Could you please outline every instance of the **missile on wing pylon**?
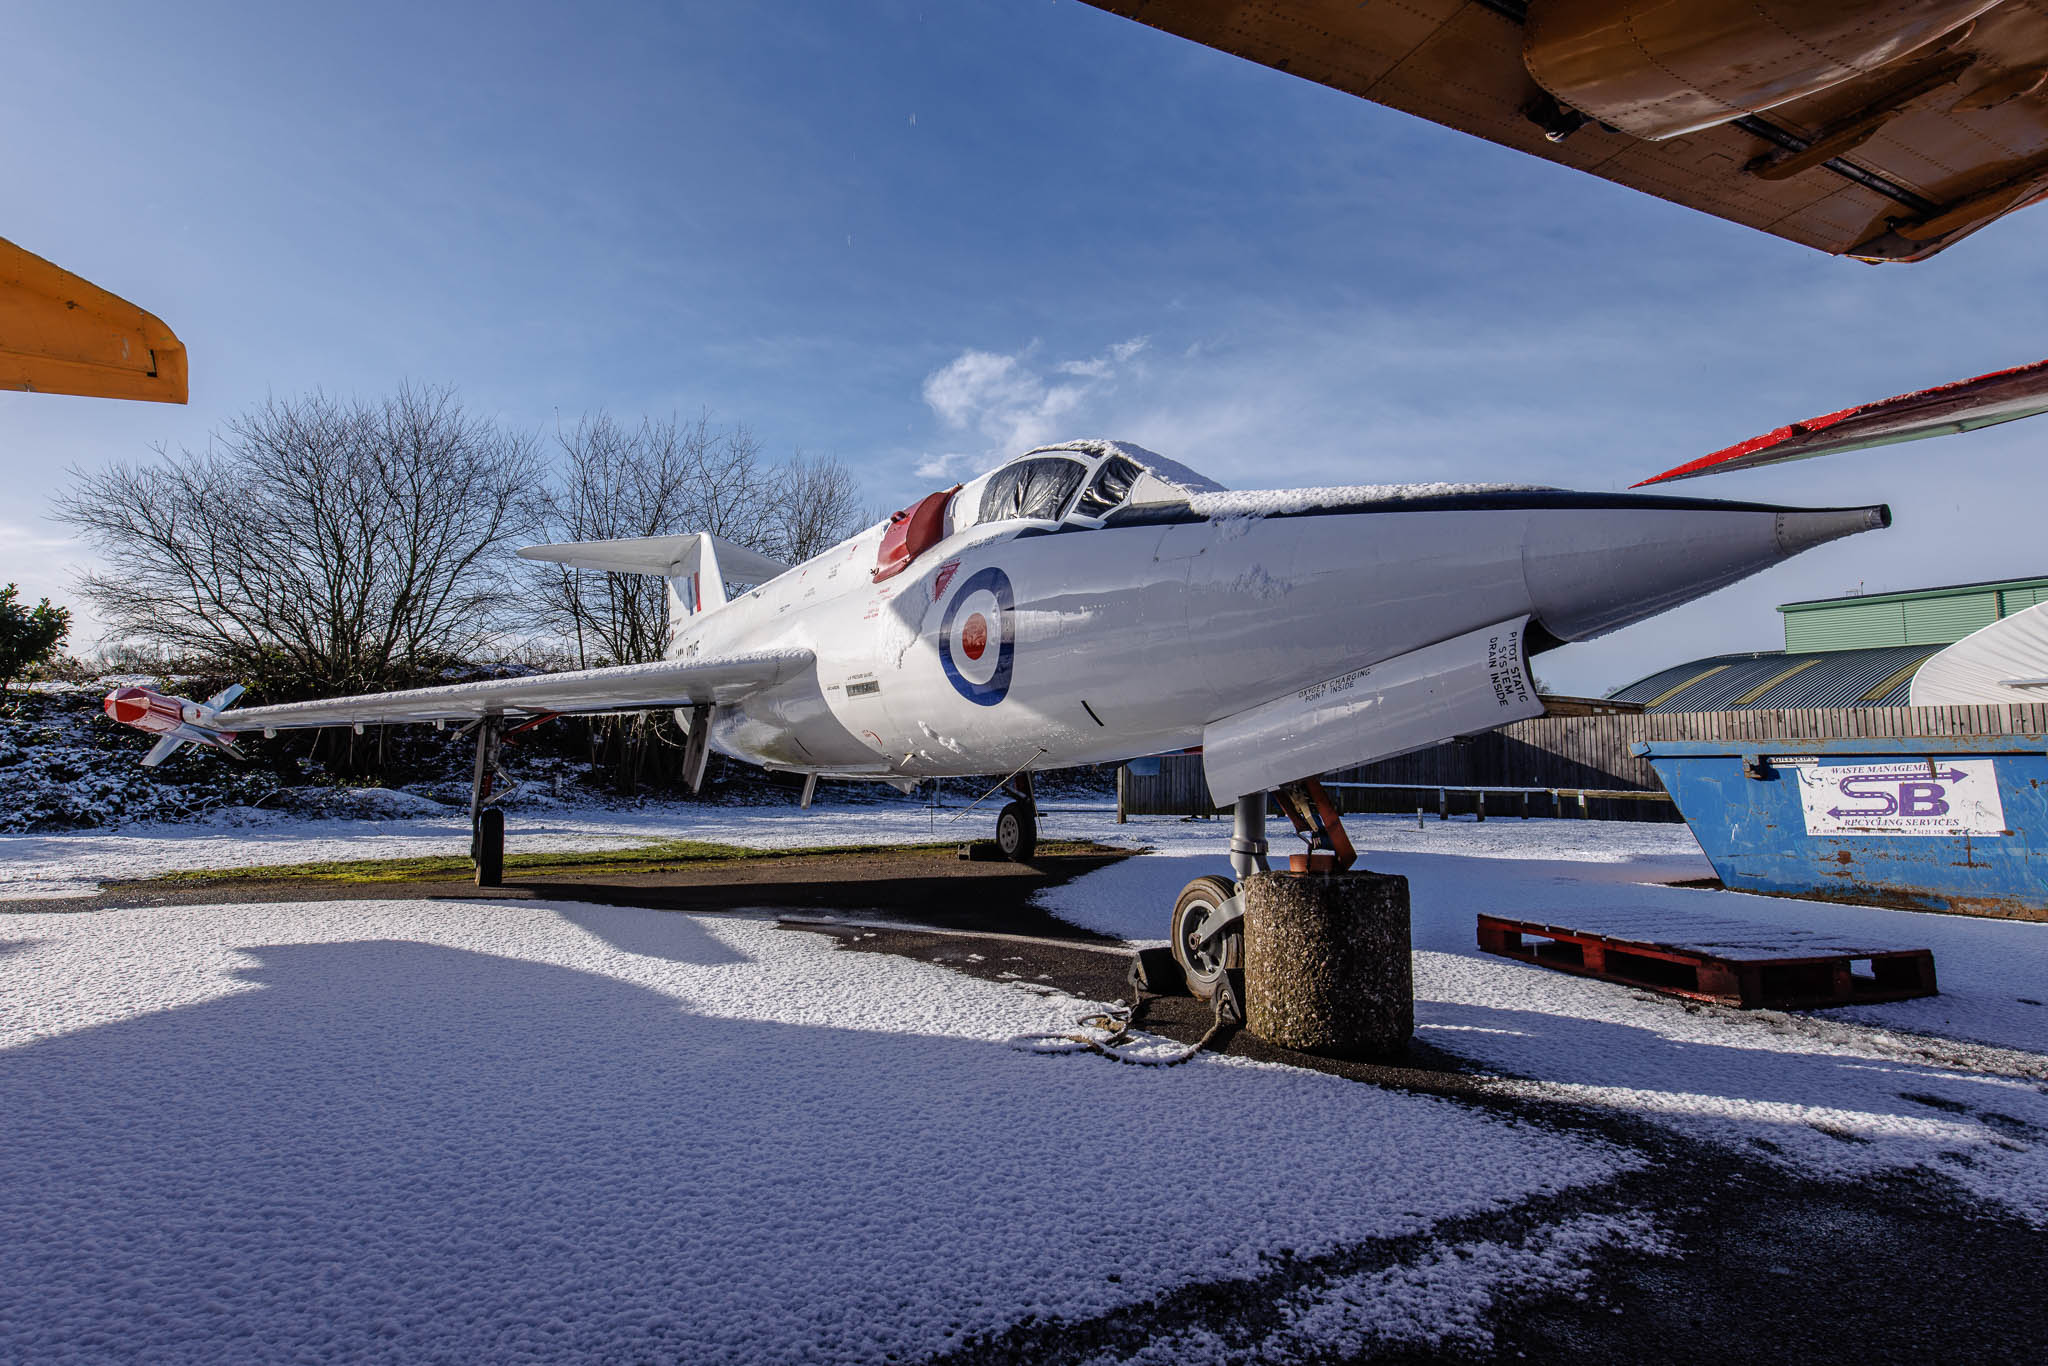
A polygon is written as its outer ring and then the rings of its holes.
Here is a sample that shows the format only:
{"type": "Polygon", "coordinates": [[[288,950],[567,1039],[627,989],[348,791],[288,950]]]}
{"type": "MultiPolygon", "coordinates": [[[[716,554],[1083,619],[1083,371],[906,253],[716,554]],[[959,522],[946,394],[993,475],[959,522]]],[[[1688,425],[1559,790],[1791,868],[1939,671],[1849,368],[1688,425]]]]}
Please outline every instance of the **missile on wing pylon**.
{"type": "Polygon", "coordinates": [[[110,719],[162,737],[142,760],[142,766],[155,767],[188,743],[221,750],[239,759],[245,757],[234,742],[236,733],[218,725],[218,712],[236,700],[244,690],[239,683],[224,690],[203,704],[134,686],[117,689],[104,699],[103,709],[110,719]]]}

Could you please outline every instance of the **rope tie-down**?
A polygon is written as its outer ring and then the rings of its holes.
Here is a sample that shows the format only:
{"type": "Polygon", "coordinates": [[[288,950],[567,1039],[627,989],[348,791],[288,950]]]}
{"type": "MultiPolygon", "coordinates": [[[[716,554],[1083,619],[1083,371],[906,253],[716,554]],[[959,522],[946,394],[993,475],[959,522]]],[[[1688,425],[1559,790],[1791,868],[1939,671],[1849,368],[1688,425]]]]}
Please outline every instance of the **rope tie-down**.
{"type": "Polygon", "coordinates": [[[1153,1002],[1161,998],[1186,994],[1184,980],[1168,949],[1144,949],[1134,956],[1128,977],[1133,1000],[1082,1017],[1071,1032],[1022,1034],[1009,1039],[1010,1047],[1047,1056],[1087,1052],[1124,1064],[1154,1067],[1173,1067],[1189,1061],[1220,1039],[1225,1040],[1244,1024],[1245,1014],[1241,973],[1228,973],[1210,999],[1214,1016],[1208,1029],[1197,1042],[1168,1051],[1156,1051],[1136,1042],[1138,1029],[1153,1002]]]}

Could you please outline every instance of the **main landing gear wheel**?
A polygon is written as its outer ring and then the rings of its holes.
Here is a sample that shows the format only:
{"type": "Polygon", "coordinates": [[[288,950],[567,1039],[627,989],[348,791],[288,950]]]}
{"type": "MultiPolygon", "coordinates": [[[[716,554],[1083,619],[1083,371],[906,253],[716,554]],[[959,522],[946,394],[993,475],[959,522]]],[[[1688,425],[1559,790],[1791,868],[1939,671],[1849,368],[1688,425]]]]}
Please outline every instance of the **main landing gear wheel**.
{"type": "Polygon", "coordinates": [[[1229,972],[1242,968],[1242,929],[1233,929],[1206,946],[1196,939],[1199,928],[1209,913],[1237,894],[1233,880],[1217,875],[1203,875],[1186,884],[1176,902],[1171,919],[1171,946],[1174,958],[1183,971],[1191,994],[1205,1000],[1214,996],[1229,972]]]}
{"type": "Polygon", "coordinates": [[[505,840],[505,813],[502,807],[492,806],[484,809],[479,815],[473,838],[473,854],[475,885],[482,887],[498,887],[503,885],[503,867],[505,840]]]}
{"type": "Polygon", "coordinates": [[[1005,805],[999,814],[996,825],[996,844],[1004,858],[1017,863],[1029,863],[1034,856],[1037,842],[1035,815],[1030,805],[1021,801],[1012,801],[1005,805]]]}

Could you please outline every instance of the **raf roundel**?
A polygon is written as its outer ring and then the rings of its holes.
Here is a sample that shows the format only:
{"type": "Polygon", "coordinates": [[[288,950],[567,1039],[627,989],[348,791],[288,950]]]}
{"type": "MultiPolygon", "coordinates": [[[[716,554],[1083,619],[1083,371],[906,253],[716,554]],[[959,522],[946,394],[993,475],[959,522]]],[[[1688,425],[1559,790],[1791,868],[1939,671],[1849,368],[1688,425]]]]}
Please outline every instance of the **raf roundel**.
{"type": "Polygon", "coordinates": [[[1013,595],[1008,577],[1000,568],[986,567],[962,580],[941,620],[938,645],[941,664],[949,681],[962,696],[979,705],[994,706],[1006,697],[1011,681],[1014,658],[1013,595]]]}

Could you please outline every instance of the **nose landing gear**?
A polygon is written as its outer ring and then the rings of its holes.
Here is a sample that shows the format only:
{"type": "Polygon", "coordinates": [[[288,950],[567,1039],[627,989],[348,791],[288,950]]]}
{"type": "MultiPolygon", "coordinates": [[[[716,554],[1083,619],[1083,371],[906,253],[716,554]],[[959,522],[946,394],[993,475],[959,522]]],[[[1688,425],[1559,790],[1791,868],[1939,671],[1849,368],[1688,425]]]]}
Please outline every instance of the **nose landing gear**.
{"type": "MultiPolygon", "coordinates": [[[[1172,912],[1169,934],[1171,951],[1193,995],[1206,1000],[1228,985],[1242,998],[1243,938],[1243,904],[1239,886],[1245,878],[1268,869],[1266,832],[1267,797],[1264,792],[1240,797],[1235,805],[1230,849],[1234,878],[1204,874],[1183,887],[1172,912]]],[[[1309,848],[1288,860],[1294,872],[1340,872],[1350,869],[1357,857],[1332,800],[1319,783],[1312,779],[1283,786],[1274,795],[1309,848]]]]}
{"type": "Polygon", "coordinates": [[[1243,912],[1238,883],[1252,874],[1267,869],[1266,794],[1262,792],[1239,797],[1235,803],[1230,855],[1234,876],[1204,875],[1186,885],[1177,898],[1170,921],[1169,944],[1191,994],[1208,1001],[1230,983],[1231,973],[1242,974],[1243,912]]]}
{"type": "Polygon", "coordinates": [[[1172,913],[1170,944],[1190,992],[1200,999],[1210,999],[1224,982],[1228,973],[1242,969],[1241,911],[1237,909],[1237,885],[1232,879],[1217,875],[1204,875],[1188,883],[1179,894],[1172,913]],[[1230,927],[1204,937],[1204,925],[1221,915],[1230,927]]]}

